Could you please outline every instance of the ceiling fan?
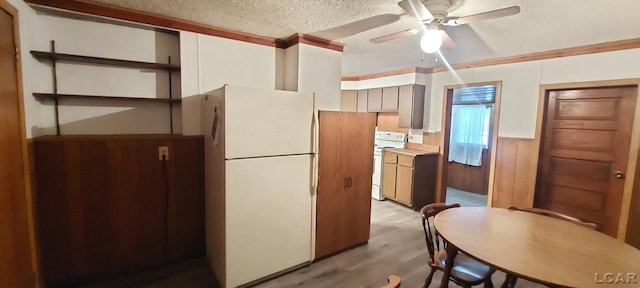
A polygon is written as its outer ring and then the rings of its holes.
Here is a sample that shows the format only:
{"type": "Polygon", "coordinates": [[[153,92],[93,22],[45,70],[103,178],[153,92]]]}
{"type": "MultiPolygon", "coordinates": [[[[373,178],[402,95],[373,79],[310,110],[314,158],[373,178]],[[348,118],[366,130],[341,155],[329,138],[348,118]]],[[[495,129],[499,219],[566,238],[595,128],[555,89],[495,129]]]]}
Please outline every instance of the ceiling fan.
{"type": "Polygon", "coordinates": [[[370,42],[377,44],[416,34],[425,29],[425,31],[420,43],[422,50],[427,53],[437,52],[442,45],[449,48],[456,47],[453,41],[445,31],[439,29],[439,25],[450,26],[456,26],[473,22],[509,16],[518,14],[520,11],[520,6],[514,6],[461,17],[448,17],[448,11],[452,6],[452,2],[457,0],[425,0],[424,2],[420,0],[402,0],[397,4],[405,11],[420,22],[422,27],[410,29],[370,39],[370,42]]]}

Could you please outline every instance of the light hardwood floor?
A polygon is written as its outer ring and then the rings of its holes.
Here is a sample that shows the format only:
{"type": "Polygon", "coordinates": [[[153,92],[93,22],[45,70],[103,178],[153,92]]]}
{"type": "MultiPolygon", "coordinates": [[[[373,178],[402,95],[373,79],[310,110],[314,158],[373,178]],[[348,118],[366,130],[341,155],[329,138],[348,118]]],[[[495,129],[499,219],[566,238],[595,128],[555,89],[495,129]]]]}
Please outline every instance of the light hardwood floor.
{"type": "MultiPolygon", "coordinates": [[[[388,200],[384,201],[372,200],[371,238],[367,244],[314,263],[309,266],[263,283],[255,287],[264,288],[311,287],[378,288],[385,285],[388,274],[395,274],[401,276],[403,288],[421,288],[428,271],[426,246],[419,213],[388,200]]],[[[165,288],[172,287],[200,288],[209,287],[217,287],[214,283],[214,276],[204,260],[200,259],[103,282],[85,287],[86,288],[126,287],[165,288]]],[[[516,287],[544,287],[519,278],[516,287]]],[[[493,277],[494,286],[499,287],[504,279],[504,273],[496,272],[493,277]]],[[[438,287],[442,273],[437,271],[430,287],[438,287]]],[[[450,287],[459,287],[452,283],[450,287]]]]}
{"type": "Polygon", "coordinates": [[[456,189],[455,188],[447,187],[446,203],[459,203],[463,207],[487,207],[487,195],[482,195],[456,189]]]}

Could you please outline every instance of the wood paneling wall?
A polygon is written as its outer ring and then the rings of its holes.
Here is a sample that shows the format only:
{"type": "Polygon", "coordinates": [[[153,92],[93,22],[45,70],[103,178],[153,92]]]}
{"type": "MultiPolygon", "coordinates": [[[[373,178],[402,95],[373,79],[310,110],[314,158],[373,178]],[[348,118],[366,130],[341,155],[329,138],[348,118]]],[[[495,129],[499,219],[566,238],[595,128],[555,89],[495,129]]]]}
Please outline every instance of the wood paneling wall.
{"type": "Polygon", "coordinates": [[[403,128],[399,128],[398,122],[399,120],[398,113],[394,112],[381,112],[377,114],[377,124],[378,130],[382,131],[386,131],[403,133],[407,134],[409,129],[403,128]]]}
{"type": "Polygon", "coordinates": [[[440,142],[441,132],[437,131],[439,132],[427,132],[423,133],[423,144],[434,145],[440,145],[440,142]]]}
{"type": "Polygon", "coordinates": [[[149,136],[124,135],[120,136],[66,136],[33,138],[32,145],[35,182],[44,282],[49,287],[69,286],[86,283],[150,267],[204,255],[204,195],[203,140],[201,136],[185,136],[167,135],[149,136]],[[169,160],[163,163],[158,157],[158,146],[169,146],[169,160]]]}
{"type": "MultiPolygon", "coordinates": [[[[447,185],[449,187],[473,193],[486,195],[488,191],[488,183],[490,160],[489,154],[487,149],[483,149],[481,166],[473,166],[452,162],[448,162],[447,185]]],[[[448,158],[448,155],[444,156],[448,158]]]]}
{"type": "MultiPolygon", "coordinates": [[[[626,242],[635,247],[640,249],[640,229],[637,228],[640,227],[640,169],[636,169],[635,181],[634,188],[632,195],[629,217],[627,228],[626,242]]],[[[637,163],[640,163],[640,154],[639,154],[637,163]]]]}
{"type": "Polygon", "coordinates": [[[537,162],[535,158],[537,149],[535,139],[508,138],[499,137],[497,143],[497,149],[495,173],[493,185],[492,207],[506,207],[513,205],[520,207],[532,207],[533,203],[532,201],[535,190],[535,177],[537,169],[535,166],[537,162]]]}

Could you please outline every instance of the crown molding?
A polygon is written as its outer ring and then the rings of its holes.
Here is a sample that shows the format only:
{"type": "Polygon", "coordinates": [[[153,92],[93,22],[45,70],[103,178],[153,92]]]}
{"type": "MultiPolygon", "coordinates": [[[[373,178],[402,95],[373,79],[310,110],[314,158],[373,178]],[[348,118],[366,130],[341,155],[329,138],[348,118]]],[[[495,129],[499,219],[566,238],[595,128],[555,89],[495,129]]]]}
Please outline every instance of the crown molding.
{"type": "Polygon", "coordinates": [[[296,44],[301,43],[342,52],[344,44],[328,40],[313,36],[301,34],[295,34],[285,39],[278,39],[211,26],[187,20],[166,16],[123,7],[86,0],[24,0],[27,4],[76,12],[91,15],[110,18],[165,28],[192,32],[214,36],[278,48],[287,48],[296,44]]]}
{"type": "Polygon", "coordinates": [[[342,52],[344,48],[344,44],[310,35],[296,33],[285,39],[278,39],[276,47],[285,49],[300,43],[306,44],[314,46],[342,52]]]}

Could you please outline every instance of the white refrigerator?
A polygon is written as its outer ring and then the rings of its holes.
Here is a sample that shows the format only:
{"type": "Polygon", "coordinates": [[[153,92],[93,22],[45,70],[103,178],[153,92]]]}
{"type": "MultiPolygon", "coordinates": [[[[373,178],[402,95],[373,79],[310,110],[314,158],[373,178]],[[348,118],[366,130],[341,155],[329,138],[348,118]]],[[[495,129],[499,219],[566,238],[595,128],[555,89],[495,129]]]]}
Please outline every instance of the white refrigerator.
{"type": "Polygon", "coordinates": [[[202,131],[205,136],[205,203],[207,258],[222,287],[237,287],[268,277],[277,273],[309,264],[312,256],[312,224],[313,218],[312,199],[316,189],[317,177],[315,146],[317,120],[313,94],[242,87],[225,85],[202,96],[202,131]]]}

